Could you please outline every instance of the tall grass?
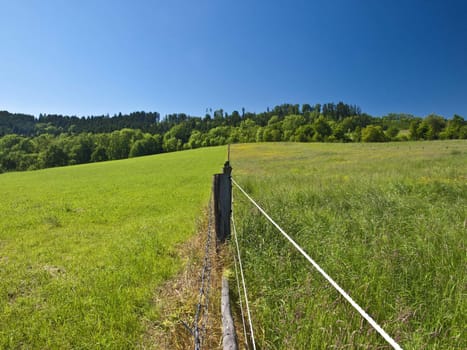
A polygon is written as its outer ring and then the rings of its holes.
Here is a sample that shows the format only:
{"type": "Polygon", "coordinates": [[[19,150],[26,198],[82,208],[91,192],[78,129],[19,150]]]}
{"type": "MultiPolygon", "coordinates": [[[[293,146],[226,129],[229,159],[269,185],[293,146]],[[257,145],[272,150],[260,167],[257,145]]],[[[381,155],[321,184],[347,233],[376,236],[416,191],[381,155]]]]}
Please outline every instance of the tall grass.
{"type": "MultiPolygon", "coordinates": [[[[232,148],[233,176],[298,243],[405,349],[467,349],[467,301],[466,297],[467,275],[466,243],[467,229],[464,223],[467,217],[467,142],[427,142],[396,144],[278,144],[238,145],[232,148]]],[[[235,212],[238,227],[258,346],[265,349],[382,349],[390,347],[269,223],[239,192],[234,190],[235,212]]]]}
{"type": "Polygon", "coordinates": [[[224,159],[225,149],[211,148],[141,158],[21,173],[0,174],[0,348],[53,349],[134,348],[138,346],[157,347],[157,338],[152,345],[145,342],[146,325],[160,319],[161,306],[152,304],[154,289],[181,268],[181,259],[177,254],[177,245],[194,235],[197,221],[209,199],[212,174],[219,171],[224,159]]]}

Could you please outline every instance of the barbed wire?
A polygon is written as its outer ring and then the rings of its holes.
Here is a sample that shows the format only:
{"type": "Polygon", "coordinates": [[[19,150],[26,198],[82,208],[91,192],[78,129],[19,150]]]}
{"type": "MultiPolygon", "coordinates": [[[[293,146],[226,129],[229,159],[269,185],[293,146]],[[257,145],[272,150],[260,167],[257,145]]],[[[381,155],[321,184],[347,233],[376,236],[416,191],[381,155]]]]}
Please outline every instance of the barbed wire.
{"type": "Polygon", "coordinates": [[[213,194],[211,193],[208,208],[208,223],[206,235],[206,240],[202,271],[200,277],[200,283],[198,300],[194,317],[193,326],[191,327],[182,321],[182,323],[192,335],[194,339],[194,350],[201,350],[205,342],[207,331],[207,326],[209,318],[209,298],[211,281],[212,261],[212,255],[211,251],[213,246],[212,242],[213,230],[213,194]]]}
{"type": "Polygon", "coordinates": [[[207,269],[207,282],[205,287],[204,310],[201,329],[201,338],[203,343],[206,336],[207,329],[207,325],[209,318],[209,302],[211,283],[211,271],[212,267],[211,260],[212,258],[211,245],[213,233],[213,209],[212,207],[213,199],[211,198],[209,206],[209,210],[208,229],[206,247],[205,258],[207,269]]]}

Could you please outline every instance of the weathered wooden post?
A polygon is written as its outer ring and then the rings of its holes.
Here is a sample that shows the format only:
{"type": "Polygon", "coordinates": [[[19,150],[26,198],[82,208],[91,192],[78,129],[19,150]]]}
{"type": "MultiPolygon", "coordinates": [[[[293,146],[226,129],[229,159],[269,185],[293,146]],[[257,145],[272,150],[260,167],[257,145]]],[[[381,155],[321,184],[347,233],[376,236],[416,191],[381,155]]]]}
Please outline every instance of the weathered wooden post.
{"type": "Polygon", "coordinates": [[[235,328],[233,318],[231,313],[229,291],[229,286],[227,277],[223,276],[222,279],[221,307],[222,316],[223,338],[223,350],[238,350],[235,328]]]}
{"type": "MultiPolygon", "coordinates": [[[[216,235],[218,243],[223,243],[230,238],[231,234],[230,222],[231,218],[232,192],[232,188],[231,175],[232,169],[230,165],[230,146],[228,159],[225,163],[221,174],[215,174],[213,178],[214,208],[216,235]]],[[[221,306],[223,331],[223,350],[238,350],[234,323],[230,308],[229,287],[227,278],[224,276],[222,279],[221,306]]]]}
{"type": "Polygon", "coordinates": [[[231,180],[231,175],[232,169],[228,160],[226,161],[223,168],[223,173],[214,175],[214,202],[215,220],[217,239],[218,242],[222,243],[229,239],[231,234],[230,228],[231,210],[232,187],[231,180]]]}

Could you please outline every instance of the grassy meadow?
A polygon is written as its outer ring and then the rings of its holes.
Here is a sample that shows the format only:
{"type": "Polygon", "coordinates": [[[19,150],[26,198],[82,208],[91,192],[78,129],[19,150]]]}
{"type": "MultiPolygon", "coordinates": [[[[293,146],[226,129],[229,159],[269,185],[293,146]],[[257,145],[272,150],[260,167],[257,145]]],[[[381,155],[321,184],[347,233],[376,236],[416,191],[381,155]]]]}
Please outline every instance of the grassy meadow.
{"type": "Polygon", "coordinates": [[[197,224],[209,199],[212,174],[220,171],[225,159],[225,147],[181,152],[109,162],[20,173],[0,174],[0,349],[72,349],[157,347],[157,339],[148,345],[146,325],[161,319],[159,306],[153,303],[154,289],[175,274],[182,265],[182,258],[177,253],[177,245],[188,240],[195,232],[197,224]]]}
{"type": "MultiPolygon", "coordinates": [[[[467,243],[467,141],[437,141],[375,144],[253,144],[232,146],[231,157],[234,178],[308,253],[335,280],[405,349],[467,349],[467,243]]],[[[234,187],[235,214],[252,312],[257,344],[260,349],[390,349],[386,343],[286,240],[234,187]]]]}

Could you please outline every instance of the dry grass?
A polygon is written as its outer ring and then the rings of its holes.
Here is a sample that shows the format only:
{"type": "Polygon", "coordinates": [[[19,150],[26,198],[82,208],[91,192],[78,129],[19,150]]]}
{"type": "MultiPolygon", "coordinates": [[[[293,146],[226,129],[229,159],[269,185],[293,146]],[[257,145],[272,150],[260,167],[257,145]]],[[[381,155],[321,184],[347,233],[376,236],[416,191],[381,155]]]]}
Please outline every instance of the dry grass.
{"type": "MultiPolygon", "coordinates": [[[[190,240],[180,246],[178,250],[178,255],[184,258],[184,268],[178,274],[155,291],[153,302],[161,317],[157,323],[148,324],[148,330],[143,342],[142,349],[189,349],[194,347],[194,338],[187,327],[192,328],[199,296],[200,283],[206,245],[208,224],[206,212],[206,219],[199,226],[198,233],[190,240]]],[[[224,258],[223,247],[219,247],[216,253],[215,241],[213,236],[209,257],[212,267],[210,285],[209,305],[206,336],[202,348],[214,349],[222,347],[222,328],[220,308],[220,297],[222,273],[222,262],[224,258]]]]}

